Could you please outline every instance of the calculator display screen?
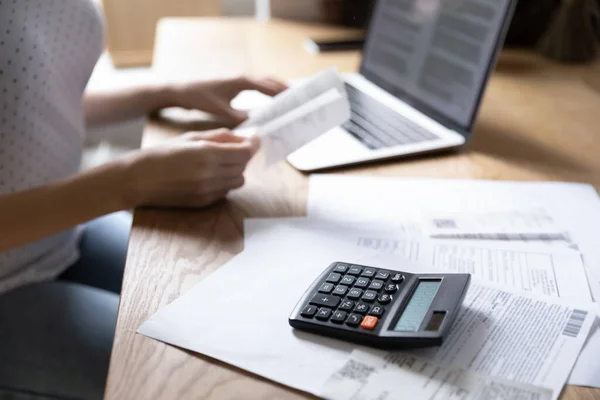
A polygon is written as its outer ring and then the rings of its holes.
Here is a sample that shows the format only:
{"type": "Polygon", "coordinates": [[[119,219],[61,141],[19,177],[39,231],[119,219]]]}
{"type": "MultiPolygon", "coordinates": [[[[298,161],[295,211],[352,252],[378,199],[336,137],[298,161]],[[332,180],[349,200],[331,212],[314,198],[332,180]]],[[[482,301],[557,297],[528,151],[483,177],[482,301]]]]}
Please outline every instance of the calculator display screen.
{"type": "Polygon", "coordinates": [[[441,284],[441,280],[421,280],[418,284],[402,314],[398,320],[393,330],[395,331],[412,332],[418,331],[423,319],[427,313],[434,298],[441,284]]]}

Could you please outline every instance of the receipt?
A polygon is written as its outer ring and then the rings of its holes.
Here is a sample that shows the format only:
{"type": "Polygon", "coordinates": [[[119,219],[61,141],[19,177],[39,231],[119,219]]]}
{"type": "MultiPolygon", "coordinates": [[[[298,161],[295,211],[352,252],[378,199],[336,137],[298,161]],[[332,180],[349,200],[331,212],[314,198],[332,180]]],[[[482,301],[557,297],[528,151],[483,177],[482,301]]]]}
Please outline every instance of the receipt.
{"type": "Polygon", "coordinates": [[[237,135],[248,137],[255,135],[261,138],[261,146],[265,155],[265,164],[268,166],[284,159],[289,155],[317,137],[338,126],[350,119],[350,105],[347,99],[343,80],[339,76],[335,68],[324,71],[312,78],[298,85],[294,86],[277,96],[265,106],[250,112],[249,119],[234,130],[237,135]]]}
{"type": "Polygon", "coordinates": [[[335,89],[331,89],[318,97],[277,119],[263,126],[258,130],[258,134],[261,139],[261,145],[265,153],[265,161],[267,166],[284,159],[290,154],[317,137],[347,121],[350,117],[350,106],[347,99],[335,89]]]}
{"type": "Polygon", "coordinates": [[[448,399],[465,400],[505,400],[509,399],[532,400],[549,400],[553,397],[551,390],[530,385],[470,372],[460,368],[444,365],[422,358],[411,355],[371,350],[354,350],[343,366],[326,381],[321,393],[324,398],[332,400],[402,400],[406,399],[417,400],[444,400],[448,399]]]}
{"type": "Polygon", "coordinates": [[[298,107],[325,93],[331,89],[335,89],[342,95],[346,96],[345,84],[339,75],[337,68],[333,67],[322,71],[312,77],[294,84],[291,88],[275,96],[266,105],[250,111],[248,119],[239,126],[239,128],[245,128],[253,126],[262,126],[294,110],[298,107]]]}

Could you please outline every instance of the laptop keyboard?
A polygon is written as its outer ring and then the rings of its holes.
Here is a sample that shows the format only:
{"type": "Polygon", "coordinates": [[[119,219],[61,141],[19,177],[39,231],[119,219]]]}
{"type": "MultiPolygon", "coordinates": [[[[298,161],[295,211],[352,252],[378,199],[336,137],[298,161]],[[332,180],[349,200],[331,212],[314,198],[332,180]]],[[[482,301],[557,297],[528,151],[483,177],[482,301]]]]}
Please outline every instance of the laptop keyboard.
{"type": "Polygon", "coordinates": [[[370,149],[378,149],[421,142],[438,139],[438,137],[424,128],[404,117],[368,95],[363,93],[346,82],[346,88],[351,106],[351,119],[342,126],[357,139],[370,149]]]}

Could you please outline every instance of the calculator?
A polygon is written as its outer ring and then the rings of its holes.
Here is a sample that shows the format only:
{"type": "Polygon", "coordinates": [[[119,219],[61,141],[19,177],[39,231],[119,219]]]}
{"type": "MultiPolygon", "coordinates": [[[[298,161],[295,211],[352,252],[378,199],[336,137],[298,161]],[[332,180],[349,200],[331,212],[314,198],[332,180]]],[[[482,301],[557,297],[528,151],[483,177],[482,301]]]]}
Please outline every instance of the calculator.
{"type": "Polygon", "coordinates": [[[443,274],[439,273],[417,274],[343,262],[334,262],[317,278],[304,294],[289,317],[289,324],[294,328],[374,347],[390,349],[424,347],[440,345],[450,328],[459,311],[470,282],[470,274],[443,274]]]}

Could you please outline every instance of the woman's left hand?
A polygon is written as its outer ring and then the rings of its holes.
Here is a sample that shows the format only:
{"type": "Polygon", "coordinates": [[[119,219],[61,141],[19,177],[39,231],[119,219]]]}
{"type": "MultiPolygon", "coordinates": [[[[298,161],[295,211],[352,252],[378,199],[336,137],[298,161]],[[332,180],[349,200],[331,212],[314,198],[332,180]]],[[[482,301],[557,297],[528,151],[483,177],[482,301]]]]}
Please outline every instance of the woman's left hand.
{"type": "Polygon", "coordinates": [[[231,107],[231,101],[241,92],[245,90],[256,90],[267,95],[273,96],[287,89],[286,84],[273,78],[256,79],[247,77],[237,77],[239,78],[218,80],[190,82],[181,84],[175,84],[172,88],[172,102],[174,106],[190,109],[196,109],[228,119],[238,124],[247,119],[247,113],[243,111],[237,110],[231,107]]]}

